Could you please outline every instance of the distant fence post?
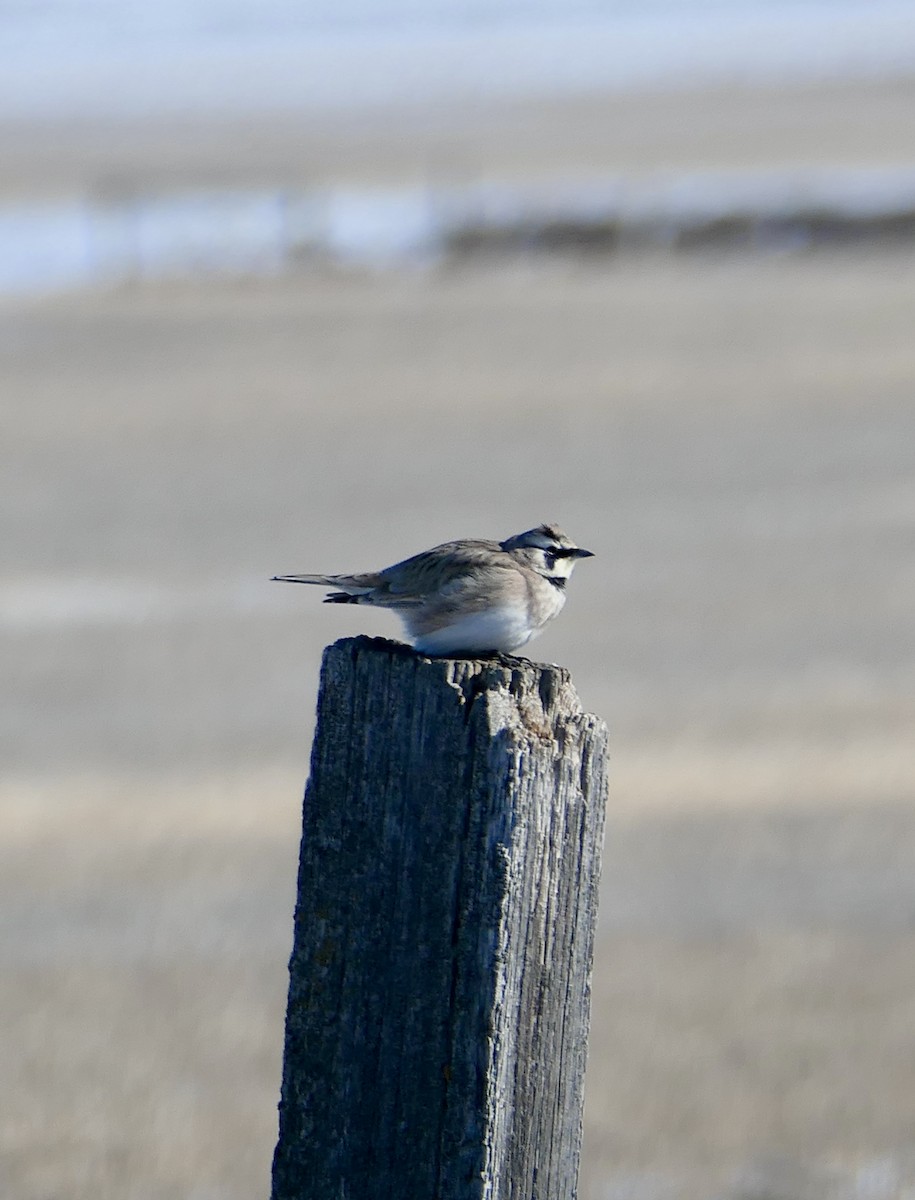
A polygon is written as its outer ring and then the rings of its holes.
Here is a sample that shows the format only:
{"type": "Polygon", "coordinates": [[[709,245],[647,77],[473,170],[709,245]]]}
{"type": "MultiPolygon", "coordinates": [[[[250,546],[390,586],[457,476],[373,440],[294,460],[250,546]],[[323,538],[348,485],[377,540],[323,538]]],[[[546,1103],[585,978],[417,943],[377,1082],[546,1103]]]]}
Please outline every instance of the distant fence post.
{"type": "Polygon", "coordinates": [[[359,638],[341,640],[325,650],[311,770],[306,792],[287,1016],[278,1145],[274,1156],[272,1200],[571,1200],[577,1192],[592,960],[606,788],[606,726],[582,711],[566,670],[520,660],[429,660],[396,643],[359,638]]]}

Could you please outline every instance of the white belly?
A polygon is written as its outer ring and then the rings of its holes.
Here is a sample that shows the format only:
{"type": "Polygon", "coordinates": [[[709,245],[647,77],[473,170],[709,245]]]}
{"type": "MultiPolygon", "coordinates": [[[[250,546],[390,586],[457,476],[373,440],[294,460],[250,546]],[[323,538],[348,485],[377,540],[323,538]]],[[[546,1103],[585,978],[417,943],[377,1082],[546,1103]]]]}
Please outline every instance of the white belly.
{"type": "Polygon", "coordinates": [[[459,618],[449,625],[432,632],[426,632],[414,638],[414,647],[421,652],[430,655],[452,655],[481,653],[487,651],[511,652],[525,645],[540,630],[532,627],[524,608],[493,608],[459,618]]]}

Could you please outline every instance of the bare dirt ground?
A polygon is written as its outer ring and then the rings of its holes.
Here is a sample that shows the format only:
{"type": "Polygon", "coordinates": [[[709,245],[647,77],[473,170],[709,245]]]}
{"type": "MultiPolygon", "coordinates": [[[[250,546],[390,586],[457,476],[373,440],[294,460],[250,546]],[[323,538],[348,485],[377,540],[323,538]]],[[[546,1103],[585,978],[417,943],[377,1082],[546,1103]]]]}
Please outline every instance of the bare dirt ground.
{"type": "Polygon", "coordinates": [[[0,903],[5,918],[0,996],[0,1193],[21,1200],[246,1200],[266,1193],[275,1126],[299,811],[321,646],[346,632],[395,633],[393,617],[321,607],[315,594],[266,582],[274,571],[373,567],[455,535],[501,536],[552,518],[598,554],[575,574],[566,612],[532,652],[570,666],[585,705],[610,720],[614,754],[586,1114],[583,1198],[902,1198],[915,1183],[915,634],[915,253],[539,265],[400,278],[330,278],[124,291],[5,306],[1,315],[0,632],[3,669],[0,903]]]}

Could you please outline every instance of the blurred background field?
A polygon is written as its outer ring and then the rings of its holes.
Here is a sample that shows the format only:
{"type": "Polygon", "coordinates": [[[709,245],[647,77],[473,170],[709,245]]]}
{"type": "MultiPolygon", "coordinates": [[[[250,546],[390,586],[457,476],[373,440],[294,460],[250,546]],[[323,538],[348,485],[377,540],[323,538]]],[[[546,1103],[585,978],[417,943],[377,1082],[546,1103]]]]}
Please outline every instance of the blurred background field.
{"type": "Polygon", "coordinates": [[[613,762],[585,1124],[582,1200],[904,1198],[915,1190],[915,345],[915,241],[904,220],[915,156],[915,63],[894,6],[747,6],[742,23],[718,9],[653,6],[643,16],[586,4],[562,20],[544,4],[494,12],[441,4],[422,19],[393,4],[372,24],[355,4],[342,9],[349,27],[300,28],[284,6],[190,5],[184,27],[168,6],[139,33],[134,6],[45,5],[46,24],[18,27],[20,62],[0,94],[0,230],[7,294],[0,299],[0,652],[3,664],[0,889],[4,929],[0,998],[0,1194],[25,1200],[237,1200],[267,1193],[276,1114],[299,819],[321,647],[354,631],[397,635],[393,617],[320,607],[318,596],[266,582],[275,571],[367,569],[454,536],[503,536],[550,518],[598,554],[577,572],[564,615],[530,652],[569,665],[584,704],[612,725],[613,762]],[[608,178],[628,195],[713,196],[777,178],[783,205],[856,189],[854,235],[609,245],[518,237],[467,255],[396,240],[402,189],[484,188],[523,233],[534,195],[574,236],[608,178]],[[321,195],[358,235],[359,254],[221,257],[233,241],[193,241],[182,214],[203,195],[290,194],[321,195]],[[173,216],[131,247],[133,269],[105,277],[85,230],[58,242],[48,211],[78,213],[113,196],[122,213],[156,200],[173,216]],[[895,212],[895,226],[868,226],[866,214],[895,212]]]}

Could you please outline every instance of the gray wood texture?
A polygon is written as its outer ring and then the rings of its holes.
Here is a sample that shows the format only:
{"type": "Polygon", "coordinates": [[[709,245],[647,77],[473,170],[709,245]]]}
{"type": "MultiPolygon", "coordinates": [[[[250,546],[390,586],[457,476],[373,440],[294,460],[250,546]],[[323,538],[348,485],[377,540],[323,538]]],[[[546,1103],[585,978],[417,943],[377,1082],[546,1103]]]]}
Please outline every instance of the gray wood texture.
{"type": "Polygon", "coordinates": [[[279,1136],[273,1167],[273,1200],[570,1200],[576,1196],[594,937],[606,790],[606,726],[582,710],[566,669],[505,657],[489,660],[428,659],[397,643],[357,638],[341,640],[325,650],[310,778],[306,789],[285,1045],[279,1136]]]}

